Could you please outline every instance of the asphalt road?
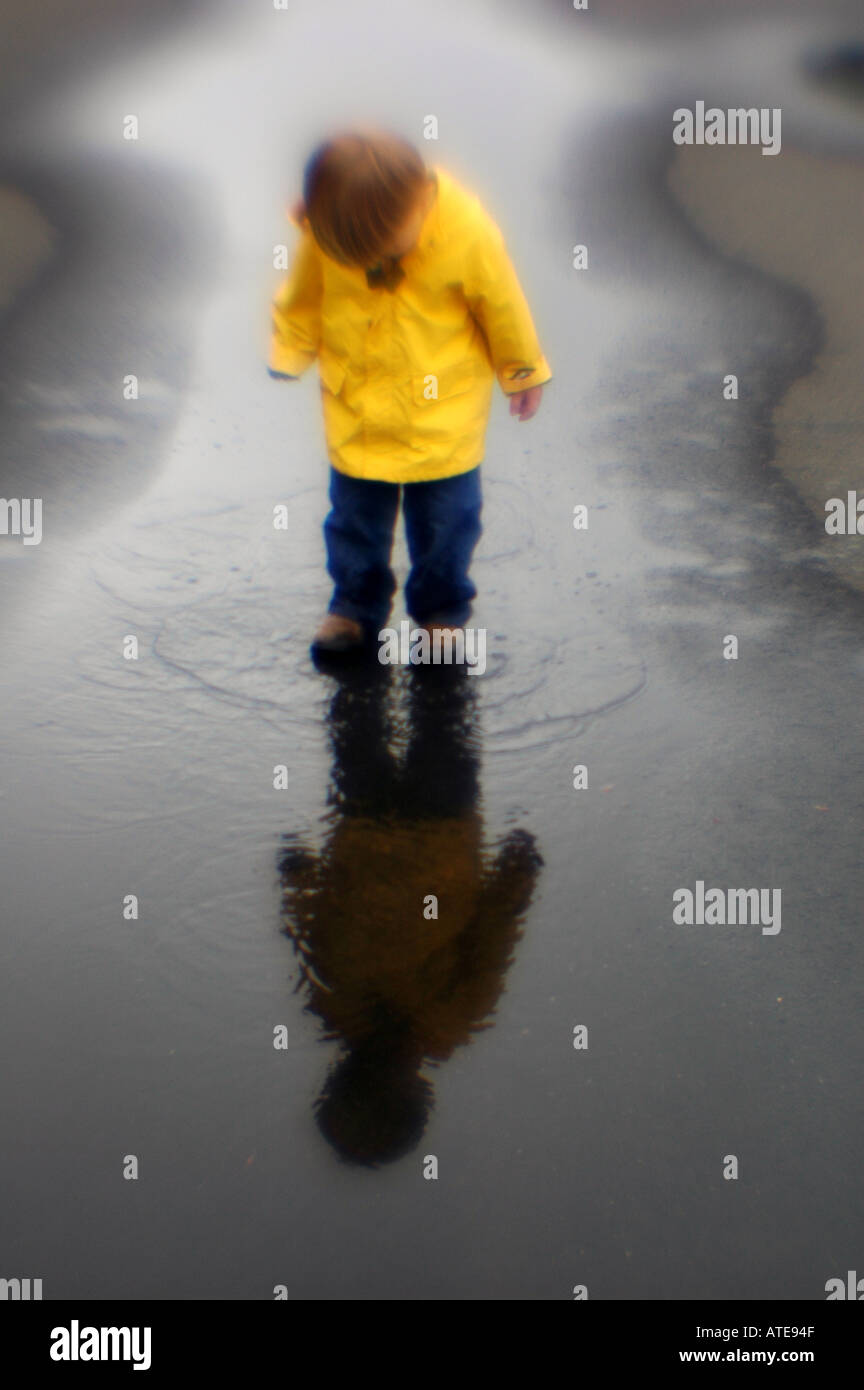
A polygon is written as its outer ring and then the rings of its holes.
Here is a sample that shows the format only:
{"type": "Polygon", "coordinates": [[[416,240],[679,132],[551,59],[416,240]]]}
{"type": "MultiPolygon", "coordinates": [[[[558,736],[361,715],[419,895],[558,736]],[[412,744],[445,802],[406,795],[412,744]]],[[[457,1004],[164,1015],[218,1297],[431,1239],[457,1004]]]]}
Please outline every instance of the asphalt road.
{"type": "MultiPolygon", "coordinates": [[[[4,919],[0,1035],[5,1056],[2,1230],[6,1274],[43,1278],[46,1298],[197,1299],[317,1298],[324,1299],[569,1299],[576,1284],[598,1299],[814,1299],[861,1260],[861,699],[864,676],[863,599],[831,566],[830,539],[776,462],[771,411],[816,361],[825,332],[819,305],[792,281],[740,261],[687,221],[667,185],[673,108],[697,99],[784,107],[788,145],[860,156],[860,110],[806,84],[802,56],[839,34],[831,9],[750,42],[738,22],[662,34],[483,4],[465,10],[380,4],[206,15],[115,48],[24,99],[8,122],[2,185],[27,199],[0,347],[3,495],[44,499],[41,545],[1,538],[4,711],[0,734],[4,919]],[[480,194],[503,227],[555,376],[533,421],[516,423],[498,398],[488,434],[475,624],[488,630],[487,672],[461,681],[399,669],[335,676],[311,665],[307,642],[329,594],[322,544],[326,470],[315,376],[279,386],[264,371],[272,260],[305,153],[324,128],[359,118],[397,125],[480,194]],[[762,889],[783,914],[742,924],[673,921],[676,892],[762,889]],[[139,115],[140,140],[122,140],[122,119],[139,115]],[[738,401],[723,400],[727,372],[743,383],[738,401]],[[438,116],[439,141],[422,144],[428,114],[438,116]],[[571,266],[576,243],[589,246],[588,270],[571,266]],[[423,916],[424,895],[439,896],[439,920],[423,916]],[[123,399],[126,375],[139,377],[139,399],[123,399]],[[288,505],[288,530],[271,525],[277,504],[288,505]]],[[[818,468],[822,405],[809,423],[818,468]]]]}

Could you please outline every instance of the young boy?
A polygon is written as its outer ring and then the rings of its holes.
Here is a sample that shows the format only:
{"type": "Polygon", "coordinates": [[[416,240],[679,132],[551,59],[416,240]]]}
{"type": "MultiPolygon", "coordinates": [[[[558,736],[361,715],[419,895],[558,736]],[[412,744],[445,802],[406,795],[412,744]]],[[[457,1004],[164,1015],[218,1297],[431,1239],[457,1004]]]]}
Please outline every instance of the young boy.
{"type": "Polygon", "coordinates": [[[290,213],[301,234],[290,272],[274,300],[269,371],[277,379],[297,379],[317,357],[330,468],[330,512],[324,524],[329,573],[335,586],[328,613],[314,637],[313,648],[340,652],[372,642],[389,617],[396,581],[390,566],[394,526],[401,493],[411,570],[405,586],[406,609],[414,622],[430,631],[464,625],[477,591],[467,572],[481,529],[480,469],[494,382],[510,397],[510,413],[525,421],[535,415],[550,372],[500,230],[478,200],[441,167],[427,168],[413,146],[391,134],[374,130],[340,134],[320,145],[305,165],[302,201],[290,213]]]}

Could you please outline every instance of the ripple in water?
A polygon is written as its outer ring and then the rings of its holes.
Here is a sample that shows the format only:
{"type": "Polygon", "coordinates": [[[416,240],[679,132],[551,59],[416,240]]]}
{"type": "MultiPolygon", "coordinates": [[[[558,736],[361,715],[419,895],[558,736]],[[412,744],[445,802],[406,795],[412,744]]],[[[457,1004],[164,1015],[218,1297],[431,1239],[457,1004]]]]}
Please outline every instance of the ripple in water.
{"type": "MultiPolygon", "coordinates": [[[[309,660],[309,640],[330,595],[319,522],[325,508],[319,486],[288,496],[295,524],[289,532],[272,529],[272,497],[141,525],[100,555],[93,572],[100,587],[125,609],[137,609],[150,626],[158,670],[149,677],[169,689],[192,690],[279,722],[320,729],[323,676],[309,660]]],[[[472,571],[480,593],[472,622],[487,629],[486,670],[477,680],[484,740],[488,753],[542,747],[579,733],[588,719],[636,695],[645,683],[645,667],[625,632],[609,619],[600,601],[610,588],[598,577],[592,585],[575,572],[570,536],[558,525],[555,536],[543,535],[535,497],[517,484],[486,479],[483,536],[472,571]]],[[[408,568],[404,542],[398,530],[393,563],[401,583],[408,568]]],[[[405,616],[398,593],[390,622],[396,627],[405,616]]],[[[117,668],[89,672],[90,679],[112,681],[117,668]]]]}

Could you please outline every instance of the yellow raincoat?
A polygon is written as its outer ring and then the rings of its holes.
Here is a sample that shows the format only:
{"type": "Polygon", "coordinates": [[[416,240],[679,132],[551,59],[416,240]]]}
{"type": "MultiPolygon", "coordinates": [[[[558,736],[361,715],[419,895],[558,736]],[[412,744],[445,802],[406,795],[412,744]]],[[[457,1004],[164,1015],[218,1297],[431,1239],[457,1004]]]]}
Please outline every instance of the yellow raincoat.
{"type": "Polygon", "coordinates": [[[295,222],[302,232],[290,272],[275,295],[269,365],[273,371],[299,376],[318,359],[328,456],[334,469],[354,477],[403,483],[437,479],[467,472],[482,461],[494,380],[508,396],[551,380],[552,372],[540,348],[530,312],[498,227],[477,198],[442,168],[433,168],[438,193],[423,222],[417,245],[398,261],[405,275],[393,290],[368,286],[365,267],[345,267],[326,255],[318,245],[305,218],[295,222]]]}

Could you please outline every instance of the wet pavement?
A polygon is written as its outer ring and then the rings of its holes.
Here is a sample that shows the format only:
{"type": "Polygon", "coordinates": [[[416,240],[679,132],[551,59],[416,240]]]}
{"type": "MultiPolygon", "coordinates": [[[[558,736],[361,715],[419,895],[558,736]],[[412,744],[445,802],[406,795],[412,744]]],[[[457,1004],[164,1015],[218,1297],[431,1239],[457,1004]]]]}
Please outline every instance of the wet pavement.
{"type": "Polygon", "coordinates": [[[784,140],[858,154],[864,145],[861,111],[806,83],[801,55],[837,33],[831,11],[748,44],[737,27],[636,43],[618,30],[564,35],[560,14],[528,24],[513,7],[427,12],[379,3],[371,14],[336,5],[326,30],[314,5],[240,19],[230,11],[117,54],[101,74],[38,99],[9,124],[2,183],[22,191],[57,235],[52,263],[14,303],[2,337],[3,495],[44,498],[42,544],[2,538],[3,1050],[2,1244],[7,1276],[43,1278],[45,1298],[269,1299],[280,1284],[292,1299],[568,1299],[578,1283],[597,1299],[822,1299],[826,1280],[860,1266],[861,871],[864,600],[833,572],[824,529],[775,463],[771,410],[820,352],[821,311],[797,286],[736,261],[688,223],[666,184],[672,109],[699,97],[784,106],[784,140]],[[316,670],[307,641],[329,595],[322,543],[326,472],[314,369],[300,384],[274,384],[264,370],[273,245],[289,236],[281,211],[319,129],[358,115],[411,129],[436,112],[442,139],[423,153],[475,187],[502,224],[555,376],[534,421],[517,424],[497,398],[488,434],[474,624],[489,632],[485,674],[403,668],[316,670]],[[673,892],[697,884],[782,889],[782,927],[672,924],[673,892]],[[138,112],[142,139],[122,142],[120,120],[138,112]],[[734,404],[719,389],[729,370],[745,384],[734,404]],[[571,247],[589,245],[589,272],[571,269],[571,247]],[[126,374],[139,376],[140,399],[123,400],[126,374]]]}

